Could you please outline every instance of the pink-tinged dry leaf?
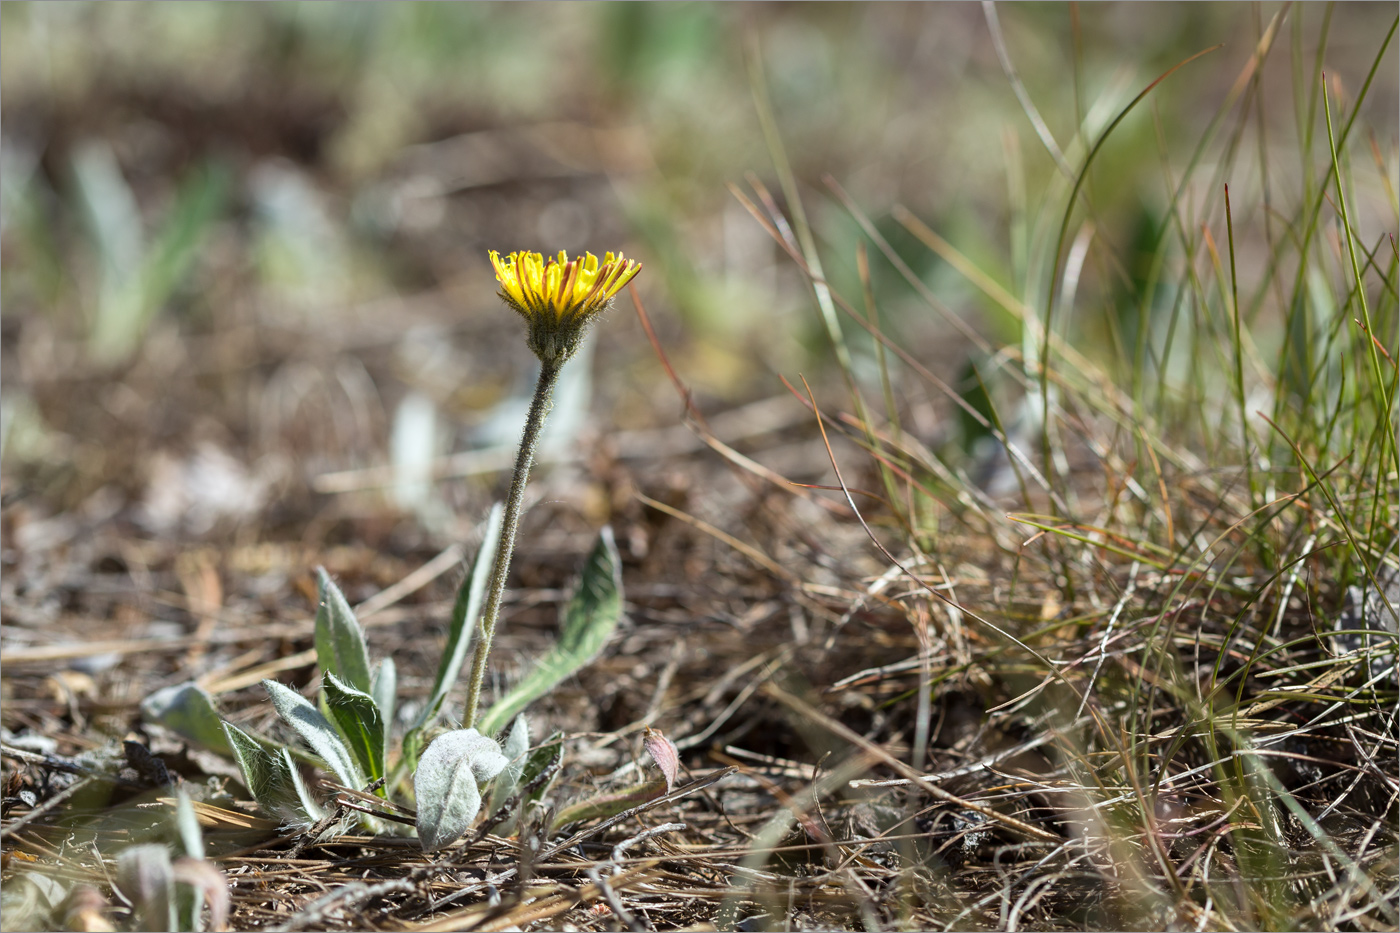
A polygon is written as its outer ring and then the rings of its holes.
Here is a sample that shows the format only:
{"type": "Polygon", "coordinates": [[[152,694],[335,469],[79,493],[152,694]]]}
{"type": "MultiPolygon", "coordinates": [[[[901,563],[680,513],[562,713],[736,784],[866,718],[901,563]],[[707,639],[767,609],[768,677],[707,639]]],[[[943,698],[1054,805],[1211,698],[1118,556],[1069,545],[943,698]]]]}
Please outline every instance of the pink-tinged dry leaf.
{"type": "Polygon", "coordinates": [[[658,731],[647,727],[644,733],[644,747],[664,776],[666,783],[666,792],[670,793],[673,788],[678,774],[679,764],[679,753],[674,743],[658,731]]]}
{"type": "Polygon", "coordinates": [[[173,876],[175,880],[189,885],[201,891],[210,909],[210,930],[215,931],[228,930],[228,919],[231,903],[228,881],[224,873],[207,860],[182,857],[173,862],[173,876]]]}

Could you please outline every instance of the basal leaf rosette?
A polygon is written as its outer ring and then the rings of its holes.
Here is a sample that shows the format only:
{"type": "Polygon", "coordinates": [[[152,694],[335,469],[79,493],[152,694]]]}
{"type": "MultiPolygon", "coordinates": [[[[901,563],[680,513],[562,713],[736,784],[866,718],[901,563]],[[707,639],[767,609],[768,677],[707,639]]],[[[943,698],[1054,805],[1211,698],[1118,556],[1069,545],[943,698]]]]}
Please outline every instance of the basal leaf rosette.
{"type": "Polygon", "coordinates": [[[514,252],[505,258],[493,250],[489,254],[500,286],[499,296],[526,319],[528,327],[528,345],[546,365],[560,365],[575,352],[590,323],[608,307],[619,291],[639,273],[642,264],[609,251],[601,261],[590,252],[570,261],[563,250],[555,257],[546,258],[538,252],[514,252]]]}

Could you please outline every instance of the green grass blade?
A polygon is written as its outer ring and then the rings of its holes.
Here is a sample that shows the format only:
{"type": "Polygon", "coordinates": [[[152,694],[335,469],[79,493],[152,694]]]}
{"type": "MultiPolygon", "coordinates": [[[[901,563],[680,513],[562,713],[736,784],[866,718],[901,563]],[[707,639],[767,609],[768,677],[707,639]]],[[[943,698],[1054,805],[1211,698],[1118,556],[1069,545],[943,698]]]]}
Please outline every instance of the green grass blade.
{"type": "Polygon", "coordinates": [[[1047,290],[1042,329],[1042,344],[1039,355],[1039,398],[1042,408],[1040,425],[1043,435],[1044,468],[1048,477],[1053,477],[1048,437],[1050,418],[1049,371],[1050,336],[1053,331],[1053,313],[1056,301],[1059,272],[1065,256],[1065,243],[1078,200],[1079,191],[1086,181],[1095,158],[1118,126],[1156,87],[1181,68],[1220,47],[1217,45],[1197,53],[1178,63],[1150,83],[1120,111],[1100,135],[1087,154],[1067,200],[1055,247],[1052,277],[1047,290]]]}
{"type": "Polygon", "coordinates": [[[184,788],[180,788],[177,796],[176,811],[176,828],[184,854],[190,858],[203,859],[205,855],[203,833],[189,796],[184,788]]]}
{"type": "MultiPolygon", "coordinates": [[[[1329,99],[1325,85],[1322,92],[1333,178],[1337,192],[1337,204],[1345,234],[1345,243],[1352,273],[1356,299],[1360,305],[1366,338],[1365,345],[1374,381],[1374,390],[1379,393],[1382,410],[1389,414],[1392,406],[1387,384],[1382,372],[1379,352],[1376,343],[1369,338],[1374,331],[1361,268],[1357,259],[1355,242],[1338,154],[1337,140],[1334,133],[1329,99]]],[[[1389,464],[1394,464],[1397,458],[1394,433],[1387,430],[1384,434],[1389,441],[1389,464]]]]}

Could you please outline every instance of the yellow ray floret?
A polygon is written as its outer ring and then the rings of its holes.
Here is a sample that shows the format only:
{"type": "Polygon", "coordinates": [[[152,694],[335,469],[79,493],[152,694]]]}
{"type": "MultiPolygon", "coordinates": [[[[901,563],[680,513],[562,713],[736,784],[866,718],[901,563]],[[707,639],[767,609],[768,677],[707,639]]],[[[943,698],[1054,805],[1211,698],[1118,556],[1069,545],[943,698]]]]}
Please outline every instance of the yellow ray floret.
{"type": "Polygon", "coordinates": [[[494,250],[489,254],[501,287],[500,297],[534,324],[550,321],[561,324],[582,323],[606,307],[616,295],[641,269],[641,263],[627,259],[620,253],[606,253],[601,263],[592,253],[570,261],[564,251],[548,259],[538,252],[513,252],[505,260],[494,250]]]}

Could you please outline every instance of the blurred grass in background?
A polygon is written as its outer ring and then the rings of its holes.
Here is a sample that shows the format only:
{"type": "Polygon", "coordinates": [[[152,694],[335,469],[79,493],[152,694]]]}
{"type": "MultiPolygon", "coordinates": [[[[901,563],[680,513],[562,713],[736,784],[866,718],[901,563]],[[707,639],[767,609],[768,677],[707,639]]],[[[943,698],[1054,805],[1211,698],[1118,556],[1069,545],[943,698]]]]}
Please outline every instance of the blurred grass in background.
{"type": "MultiPolygon", "coordinates": [[[[6,455],[9,465],[44,463],[60,448],[82,481],[59,497],[70,507],[111,477],[112,443],[72,456],[106,431],[77,410],[93,405],[168,442],[204,431],[256,458],[281,451],[312,471],[383,461],[391,412],[411,395],[475,430],[526,365],[494,292],[486,249],[623,249],[647,262],[640,290],[688,378],[730,403],[780,391],[774,375],[830,365],[830,349],[807,282],[727,190],[750,172],[780,191],[754,99],[765,93],[834,287],[859,295],[855,258],[860,229],[821,181],[836,178],[933,292],[997,344],[1021,342],[1020,325],[888,216],[901,203],[1007,290],[1033,307],[1045,297],[1047,259],[1034,253],[1057,216],[1039,194],[1065,181],[1013,93],[979,4],[34,4],[3,6],[4,217],[3,248],[6,455]],[[178,407],[151,394],[187,364],[202,371],[178,407]]],[[[1116,130],[1086,182],[1096,230],[1066,333],[1090,357],[1130,359],[1172,178],[1188,160],[1279,7],[1232,4],[1021,4],[999,9],[1007,55],[1049,130],[1078,159],[1116,111],[1170,66],[1215,44],[1224,46],[1176,73],[1116,130]]],[[[1242,104],[1263,113],[1266,134],[1240,120],[1216,135],[1260,155],[1234,160],[1231,181],[1243,279],[1259,281],[1269,206],[1259,198],[1264,172],[1285,179],[1298,174],[1299,87],[1321,44],[1343,108],[1362,83],[1393,11],[1383,4],[1300,5],[1242,104]]],[[[902,345],[976,396],[976,353],[937,319],[876,251],[872,281],[882,325],[902,345]]],[[[629,308],[607,323],[600,351],[618,366],[600,390],[620,425],[667,424],[676,412],[629,308]]],[[[1355,166],[1354,224],[1368,245],[1394,224],[1395,134],[1374,140],[1381,167],[1355,166]]],[[[1394,127],[1397,98],[1393,44],[1365,103],[1359,126],[1394,127]]],[[[1264,359],[1280,340],[1281,309],[1265,294],[1252,322],[1264,359]]],[[[876,377],[869,339],[851,334],[856,372],[876,377]]],[[[1220,182],[1206,164],[1194,177],[1220,182]]]]}

